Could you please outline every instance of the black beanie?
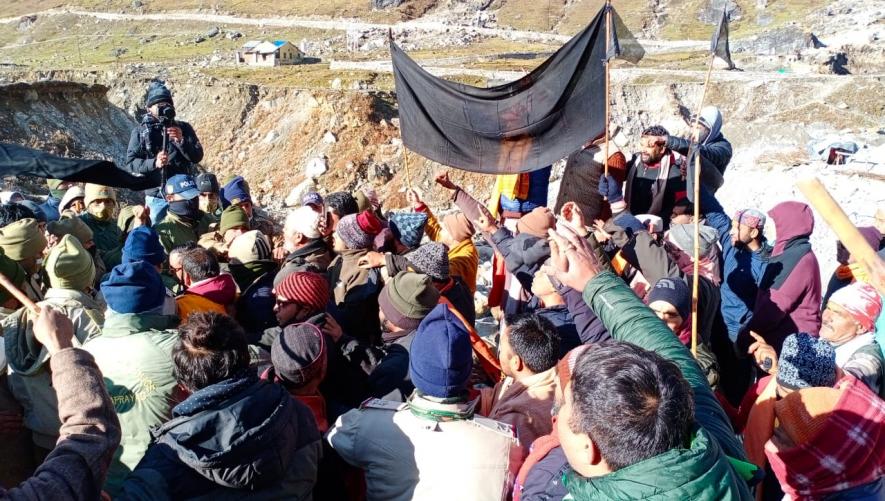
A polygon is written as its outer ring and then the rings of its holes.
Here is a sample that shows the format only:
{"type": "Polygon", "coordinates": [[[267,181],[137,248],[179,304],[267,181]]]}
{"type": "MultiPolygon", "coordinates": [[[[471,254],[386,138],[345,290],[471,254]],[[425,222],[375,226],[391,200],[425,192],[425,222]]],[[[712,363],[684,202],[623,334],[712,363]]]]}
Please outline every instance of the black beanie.
{"type": "Polygon", "coordinates": [[[160,81],[152,81],[147,92],[146,107],[149,107],[161,102],[166,102],[172,105],[174,104],[170,90],[160,81]]]}
{"type": "Polygon", "coordinates": [[[683,319],[687,319],[691,312],[691,292],[688,286],[683,280],[676,278],[664,278],[657,281],[647,296],[647,303],[650,304],[659,300],[671,304],[677,311],[683,319]]]}

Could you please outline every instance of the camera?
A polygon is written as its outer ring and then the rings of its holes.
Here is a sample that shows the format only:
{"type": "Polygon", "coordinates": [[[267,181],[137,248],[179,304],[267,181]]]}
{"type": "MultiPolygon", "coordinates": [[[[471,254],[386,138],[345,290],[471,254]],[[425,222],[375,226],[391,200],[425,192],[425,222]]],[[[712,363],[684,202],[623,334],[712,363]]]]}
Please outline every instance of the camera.
{"type": "Polygon", "coordinates": [[[163,104],[158,107],[157,113],[157,117],[164,126],[168,126],[174,123],[174,121],[176,114],[174,107],[171,105],[163,104]]]}

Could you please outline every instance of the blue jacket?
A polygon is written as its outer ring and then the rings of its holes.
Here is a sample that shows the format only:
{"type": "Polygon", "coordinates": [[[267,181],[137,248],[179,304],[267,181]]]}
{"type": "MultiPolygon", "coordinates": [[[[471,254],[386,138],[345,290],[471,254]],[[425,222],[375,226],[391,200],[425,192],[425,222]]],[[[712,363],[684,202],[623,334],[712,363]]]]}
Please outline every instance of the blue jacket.
{"type": "Polygon", "coordinates": [[[60,217],[59,208],[61,200],[50,195],[43,204],[40,204],[40,207],[43,211],[45,215],[48,222],[54,221],[58,221],[60,217]]]}
{"type": "Polygon", "coordinates": [[[531,212],[533,209],[547,205],[548,195],[549,178],[552,170],[552,165],[544,168],[533,171],[529,174],[529,192],[526,199],[511,199],[503,195],[500,198],[501,211],[525,213],[531,212]]]}
{"type": "Polygon", "coordinates": [[[745,248],[735,247],[732,243],[730,233],[732,221],[716,198],[702,184],[701,191],[701,211],[705,214],[708,225],[716,229],[719,235],[723,263],[722,274],[723,279],[720,287],[721,297],[720,309],[728,331],[729,338],[735,343],[742,324],[746,322],[754,308],[759,285],[770,255],[771,247],[764,243],[762,248],[755,252],[745,248]]]}

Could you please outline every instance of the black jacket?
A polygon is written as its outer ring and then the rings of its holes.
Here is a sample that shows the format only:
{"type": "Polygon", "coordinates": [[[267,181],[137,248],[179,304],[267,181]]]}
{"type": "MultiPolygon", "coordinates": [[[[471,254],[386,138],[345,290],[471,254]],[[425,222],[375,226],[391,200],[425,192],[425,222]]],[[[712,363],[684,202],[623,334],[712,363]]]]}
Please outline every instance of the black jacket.
{"type": "MultiPolygon", "coordinates": [[[[128,145],[125,169],[134,174],[148,174],[155,170],[155,160],[158,153],[162,150],[164,129],[161,123],[150,114],[146,114],[139,125],[133,128],[128,145]]],[[[180,145],[167,141],[166,150],[169,155],[169,160],[164,172],[164,180],[176,174],[194,175],[194,166],[202,160],[204,154],[202,146],[192,126],[185,121],[175,121],[175,125],[182,130],[182,141],[180,145]]],[[[155,195],[158,190],[146,190],[146,194],[155,195]]]]}
{"type": "MultiPolygon", "coordinates": [[[[724,182],[723,175],[732,157],[732,147],[730,142],[720,133],[718,136],[699,146],[701,157],[701,183],[714,193],[721,187],[724,182]]],[[[668,135],[666,147],[687,157],[691,142],[687,139],[668,135]]],[[[688,160],[688,164],[693,166],[695,161],[693,155],[688,160]]]]}
{"type": "Polygon", "coordinates": [[[180,499],[273,498],[304,499],[309,497],[315,483],[321,448],[321,438],[311,411],[291,397],[282,386],[259,380],[256,376],[243,374],[199,390],[173,409],[173,419],[152,431],[154,441],[124,485],[121,499],[180,499]]]}

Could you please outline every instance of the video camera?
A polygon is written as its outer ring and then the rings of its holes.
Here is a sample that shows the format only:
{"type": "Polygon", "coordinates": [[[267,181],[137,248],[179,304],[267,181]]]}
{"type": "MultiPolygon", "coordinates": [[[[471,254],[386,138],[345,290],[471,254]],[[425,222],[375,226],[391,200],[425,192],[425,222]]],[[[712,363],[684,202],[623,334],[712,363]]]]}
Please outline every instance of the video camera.
{"type": "Polygon", "coordinates": [[[163,126],[167,127],[174,124],[176,113],[174,108],[172,105],[163,103],[158,106],[157,113],[157,117],[163,126]]]}

